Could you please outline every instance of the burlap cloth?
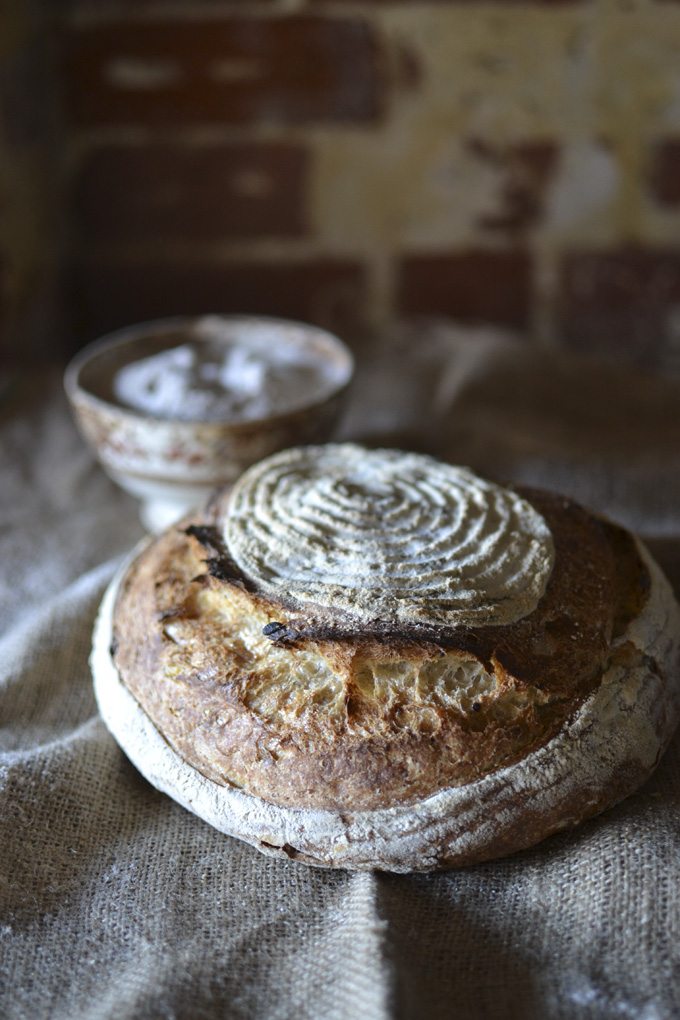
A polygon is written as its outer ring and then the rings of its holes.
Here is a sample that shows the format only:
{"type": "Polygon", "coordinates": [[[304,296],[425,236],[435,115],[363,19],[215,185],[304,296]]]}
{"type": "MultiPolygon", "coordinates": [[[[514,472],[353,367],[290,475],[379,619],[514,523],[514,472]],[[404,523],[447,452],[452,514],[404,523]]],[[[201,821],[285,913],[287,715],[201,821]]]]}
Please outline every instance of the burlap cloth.
{"type": "MultiPolygon", "coordinates": [[[[76,434],[57,384],[17,380],[0,403],[0,615],[4,625],[0,654],[0,812],[0,1017],[10,1020],[195,1020],[221,1018],[376,1020],[384,1018],[570,1018],[663,1020],[680,1016],[680,744],[675,740],[652,780],[636,796],[599,818],[507,860],[443,874],[408,877],[323,871],[264,858],[251,848],[217,832],[152,789],[127,761],[97,716],[87,661],[94,613],[116,560],[141,534],[134,503],[107,481],[76,434]]],[[[469,336],[443,326],[404,330],[362,371],[343,433],[429,449],[501,478],[540,483],[572,494],[645,534],[676,584],[680,575],[680,380],[645,378],[639,373],[574,366],[485,333],[469,336]]]]}

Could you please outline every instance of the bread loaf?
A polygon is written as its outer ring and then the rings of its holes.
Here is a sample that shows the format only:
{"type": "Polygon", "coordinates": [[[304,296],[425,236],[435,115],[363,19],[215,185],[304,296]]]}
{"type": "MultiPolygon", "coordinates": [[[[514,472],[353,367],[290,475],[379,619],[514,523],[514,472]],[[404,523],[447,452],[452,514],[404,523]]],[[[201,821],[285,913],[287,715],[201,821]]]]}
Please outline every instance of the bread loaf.
{"type": "Polygon", "coordinates": [[[421,455],[341,444],[284,451],[249,469],[231,492],[218,494],[205,511],[149,542],[120,573],[103,604],[94,640],[93,667],[103,717],[126,752],[150,780],[212,824],[264,850],[316,865],[401,871],[438,869],[508,854],[596,813],[630,793],[651,773],[678,720],[680,613],[667,580],[636,537],[564,498],[544,492],[507,489],[421,455]]]}

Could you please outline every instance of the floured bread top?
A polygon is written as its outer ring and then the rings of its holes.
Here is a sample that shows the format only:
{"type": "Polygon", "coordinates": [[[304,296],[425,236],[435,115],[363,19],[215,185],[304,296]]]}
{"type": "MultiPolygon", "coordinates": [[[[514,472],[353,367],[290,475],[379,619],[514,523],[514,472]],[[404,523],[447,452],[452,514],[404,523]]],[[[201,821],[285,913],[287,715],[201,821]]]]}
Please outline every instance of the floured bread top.
{"type": "Polygon", "coordinates": [[[303,606],[308,603],[345,613],[369,624],[469,626],[504,625],[516,622],[534,611],[546,588],[555,560],[553,537],[543,516],[519,494],[481,479],[468,470],[445,464],[423,455],[390,450],[368,450],[350,443],[288,450],[259,463],[242,475],[229,498],[222,537],[235,564],[262,592],[303,606]]]}

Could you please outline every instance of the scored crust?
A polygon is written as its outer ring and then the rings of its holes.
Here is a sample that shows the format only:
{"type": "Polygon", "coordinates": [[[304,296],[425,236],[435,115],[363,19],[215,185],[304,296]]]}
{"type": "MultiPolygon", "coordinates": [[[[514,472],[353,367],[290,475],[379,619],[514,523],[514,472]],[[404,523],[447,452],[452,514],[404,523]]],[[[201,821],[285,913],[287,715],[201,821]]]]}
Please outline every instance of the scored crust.
{"type": "Polygon", "coordinates": [[[267,595],[234,564],[220,530],[229,496],[218,496],[205,513],[150,542],[129,564],[110,591],[99,620],[93,660],[97,693],[105,720],[132,759],[150,780],[215,825],[264,849],[319,865],[424,870],[468,863],[520,849],[621,799],[650,774],[677,721],[680,614],[666,580],[635,537],[563,498],[528,490],[522,494],[550,526],[556,556],[546,591],[534,611],[511,625],[420,629],[363,627],[339,614],[267,595]]]}

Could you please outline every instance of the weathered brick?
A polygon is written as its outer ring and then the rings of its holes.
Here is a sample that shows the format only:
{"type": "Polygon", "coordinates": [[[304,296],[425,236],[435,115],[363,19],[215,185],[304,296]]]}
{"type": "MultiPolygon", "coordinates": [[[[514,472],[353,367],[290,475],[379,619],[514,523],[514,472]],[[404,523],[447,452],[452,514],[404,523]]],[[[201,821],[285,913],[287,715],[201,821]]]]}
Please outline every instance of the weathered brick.
{"type": "Polygon", "coordinates": [[[117,124],[176,125],[206,122],[229,124],[375,121],[383,109],[384,93],[379,41],[372,27],[361,20],[292,15],[278,18],[233,17],[217,21],[193,21],[179,20],[93,25],[74,30],[64,40],[63,71],[68,111],[78,125],[117,124]]]}
{"type": "Polygon", "coordinates": [[[232,264],[200,263],[196,260],[168,263],[146,262],[138,263],[89,260],[72,266],[69,288],[74,315],[74,336],[81,342],[126,324],[177,314],[242,313],[277,315],[319,324],[349,338],[361,326],[365,305],[365,285],[363,268],[355,262],[324,259],[285,263],[232,264]]]}
{"type": "Polygon", "coordinates": [[[653,149],[650,173],[650,189],[654,197],[661,203],[667,205],[680,205],[680,139],[669,139],[657,144],[653,149]]]}
{"type": "Polygon", "coordinates": [[[680,353],[680,250],[655,250],[631,248],[612,252],[575,253],[564,258],[561,275],[560,322],[562,340],[572,349],[597,355],[622,357],[643,364],[657,364],[680,353]]]}
{"type": "MultiPolygon", "coordinates": [[[[129,8],[140,8],[161,10],[165,8],[171,9],[180,6],[186,7],[186,0],[116,0],[116,7],[119,11],[129,8]]],[[[97,11],[101,7],[100,0],[49,0],[50,7],[58,7],[65,10],[73,10],[79,13],[97,11]]],[[[274,7],[280,4],[281,0],[229,0],[230,5],[234,7],[239,6],[245,8],[253,5],[274,7]]],[[[219,6],[224,4],[224,0],[201,0],[205,4],[212,3],[219,6]]]]}
{"type": "Polygon", "coordinates": [[[500,206],[496,213],[480,217],[477,224],[481,229],[491,232],[517,235],[527,230],[539,222],[543,211],[547,189],[557,167],[559,151],[554,142],[525,142],[512,145],[504,145],[479,139],[470,139],[467,146],[480,162],[493,166],[501,174],[500,206]]]}
{"type": "MultiPolygon", "coordinates": [[[[488,5],[489,0],[372,0],[373,3],[394,5],[400,3],[408,3],[412,6],[425,5],[436,3],[460,6],[481,3],[488,5]]],[[[592,2],[592,0],[501,0],[506,5],[518,4],[538,6],[559,6],[578,3],[592,2]]],[[[313,5],[336,4],[342,0],[307,0],[313,5]]],[[[356,0],[348,0],[349,3],[356,4],[356,0]]]]}
{"type": "Polygon", "coordinates": [[[81,168],[74,187],[75,206],[80,229],[85,238],[100,242],[157,239],[199,239],[298,236],[305,232],[305,190],[308,166],[308,152],[301,146],[278,144],[223,145],[194,147],[155,144],[131,147],[103,147],[91,153],[81,168]]]}
{"type": "Polygon", "coordinates": [[[471,250],[457,253],[408,256],[399,265],[397,289],[399,310],[405,315],[443,315],[464,322],[488,322],[521,329],[528,327],[530,313],[532,272],[531,259],[526,252],[516,250],[504,251],[471,250]]]}

